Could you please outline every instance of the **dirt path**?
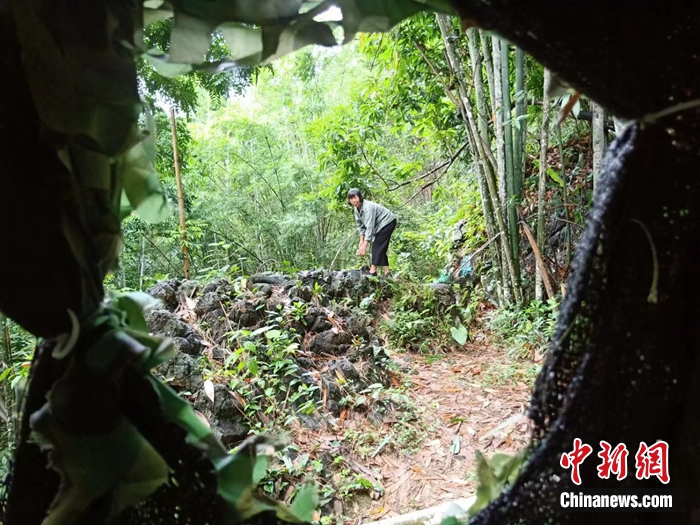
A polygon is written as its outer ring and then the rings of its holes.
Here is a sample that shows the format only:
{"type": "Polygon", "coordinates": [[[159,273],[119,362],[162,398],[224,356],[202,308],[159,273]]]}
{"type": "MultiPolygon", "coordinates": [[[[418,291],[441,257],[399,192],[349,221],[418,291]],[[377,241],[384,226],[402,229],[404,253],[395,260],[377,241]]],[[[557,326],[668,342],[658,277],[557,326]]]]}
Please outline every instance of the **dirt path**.
{"type": "Polygon", "coordinates": [[[463,352],[453,353],[437,360],[421,356],[399,355],[395,359],[405,361],[416,373],[408,376],[409,389],[419,412],[423,409],[423,419],[429,430],[416,452],[409,455],[388,454],[375,456],[372,466],[381,473],[385,486],[385,495],[364,514],[365,521],[404,513],[411,510],[429,507],[445,501],[475,494],[474,475],[475,449],[488,456],[497,451],[513,454],[527,443],[528,429],[527,421],[522,415],[528,403],[530,390],[529,379],[521,364],[502,366],[507,360],[503,353],[490,345],[469,345],[463,352]]]}
{"type": "Polygon", "coordinates": [[[368,491],[372,497],[356,495],[343,508],[337,503],[336,512],[353,518],[355,523],[368,522],[432,506],[446,501],[473,495],[475,490],[475,450],[479,450],[488,457],[497,451],[511,454],[526,445],[529,433],[527,420],[523,416],[537,368],[533,363],[513,362],[503,352],[482,339],[460,351],[442,356],[392,355],[394,361],[400,364],[401,373],[395,378],[403,383],[400,389],[411,408],[412,415],[407,417],[401,410],[395,410],[380,423],[362,414],[350,415],[321,434],[296,436],[308,445],[315,443],[316,451],[328,450],[335,454],[342,453],[346,470],[344,476],[350,470],[380,489],[368,491]]]}

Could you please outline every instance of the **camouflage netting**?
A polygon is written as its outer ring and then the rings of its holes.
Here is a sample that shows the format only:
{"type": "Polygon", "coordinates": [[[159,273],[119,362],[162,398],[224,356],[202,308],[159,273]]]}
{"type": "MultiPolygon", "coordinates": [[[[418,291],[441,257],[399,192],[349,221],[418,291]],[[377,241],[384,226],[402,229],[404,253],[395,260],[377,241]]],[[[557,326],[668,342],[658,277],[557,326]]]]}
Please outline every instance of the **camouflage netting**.
{"type": "Polygon", "coordinates": [[[455,1],[465,22],[496,31],[536,57],[565,80],[619,116],[635,120],[610,147],[580,245],[552,346],[534,391],[530,413],[535,426],[530,460],[512,488],[471,521],[475,524],[526,524],[606,522],[614,523],[686,523],[697,519],[700,452],[698,337],[700,282],[698,259],[700,255],[700,110],[685,107],[661,117],[657,113],[700,97],[699,57],[700,18],[688,14],[679,1],[665,4],[653,9],[630,3],[514,1],[455,1]],[[684,512],[671,514],[637,513],[558,513],[560,492],[582,488],[664,488],[656,478],[640,482],[635,476],[634,456],[640,442],[652,443],[658,440],[669,442],[670,488],[681,489],[688,501],[684,512]],[[599,479],[596,470],[601,439],[613,445],[624,442],[630,452],[627,477],[623,481],[599,479]],[[560,466],[561,455],[572,450],[574,437],[593,446],[593,452],[582,465],[580,487],[572,483],[569,471],[560,466]]]}

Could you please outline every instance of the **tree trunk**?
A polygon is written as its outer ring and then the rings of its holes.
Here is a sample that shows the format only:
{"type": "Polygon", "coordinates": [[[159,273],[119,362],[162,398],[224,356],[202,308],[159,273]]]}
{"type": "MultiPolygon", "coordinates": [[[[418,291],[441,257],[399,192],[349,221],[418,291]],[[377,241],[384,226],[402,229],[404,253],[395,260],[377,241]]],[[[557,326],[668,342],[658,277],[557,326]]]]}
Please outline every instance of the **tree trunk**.
{"type": "Polygon", "coordinates": [[[605,109],[595,102],[591,102],[593,114],[592,123],[593,168],[593,184],[595,189],[607,145],[605,126],[605,109]]]}
{"type": "Polygon", "coordinates": [[[181,177],[179,157],[177,135],[175,112],[173,107],[170,108],[170,114],[172,134],[173,152],[175,174],[178,194],[178,199],[179,215],[181,235],[181,247],[183,258],[183,267],[185,280],[190,278],[190,264],[187,243],[186,223],[185,216],[184,200],[181,177]]]}
{"type": "MultiPolygon", "coordinates": [[[[544,258],[546,251],[546,227],[545,220],[546,204],[545,200],[546,194],[547,170],[547,159],[549,132],[549,111],[550,101],[546,94],[548,85],[551,81],[551,70],[545,68],[544,73],[544,82],[542,110],[542,121],[540,133],[540,145],[539,168],[537,213],[537,227],[536,229],[537,243],[544,258]]],[[[536,268],[535,291],[535,299],[542,299],[542,291],[543,277],[539,267],[536,268]]]]}

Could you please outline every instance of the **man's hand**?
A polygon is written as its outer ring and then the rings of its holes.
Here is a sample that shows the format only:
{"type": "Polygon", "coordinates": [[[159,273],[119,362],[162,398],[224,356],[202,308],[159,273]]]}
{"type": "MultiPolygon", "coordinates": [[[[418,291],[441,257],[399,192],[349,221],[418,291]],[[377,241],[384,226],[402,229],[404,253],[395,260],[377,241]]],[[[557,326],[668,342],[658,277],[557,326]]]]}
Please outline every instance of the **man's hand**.
{"type": "Polygon", "coordinates": [[[366,253],[368,243],[365,241],[361,241],[359,245],[359,247],[356,253],[356,255],[360,256],[364,256],[366,253]]]}

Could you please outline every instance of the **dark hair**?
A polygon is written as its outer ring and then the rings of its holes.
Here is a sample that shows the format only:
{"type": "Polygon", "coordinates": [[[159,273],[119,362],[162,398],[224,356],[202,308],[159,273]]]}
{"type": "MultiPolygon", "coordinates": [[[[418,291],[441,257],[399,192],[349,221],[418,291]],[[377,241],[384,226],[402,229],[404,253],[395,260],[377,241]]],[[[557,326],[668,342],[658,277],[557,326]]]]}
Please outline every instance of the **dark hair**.
{"type": "Polygon", "coordinates": [[[360,203],[362,203],[364,199],[361,190],[357,188],[353,188],[349,190],[347,194],[347,199],[349,203],[350,198],[355,196],[359,197],[360,203]]]}

